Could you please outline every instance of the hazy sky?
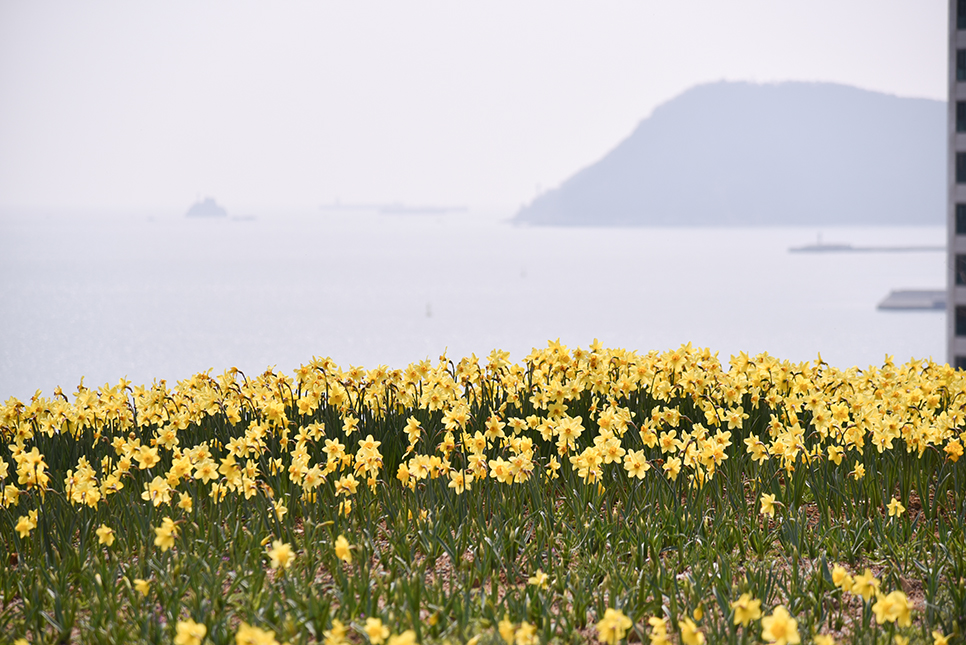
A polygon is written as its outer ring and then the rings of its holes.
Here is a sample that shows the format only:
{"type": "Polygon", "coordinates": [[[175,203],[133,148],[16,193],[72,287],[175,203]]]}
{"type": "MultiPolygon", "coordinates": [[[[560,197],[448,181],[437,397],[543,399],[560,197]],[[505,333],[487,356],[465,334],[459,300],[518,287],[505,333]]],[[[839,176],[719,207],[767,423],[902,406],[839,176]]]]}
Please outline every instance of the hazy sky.
{"type": "Polygon", "coordinates": [[[695,84],[723,79],[765,82],[785,80],[832,81],[907,96],[946,99],[947,0],[651,0],[593,2],[565,0],[254,2],[235,0],[98,1],[0,0],[0,208],[106,209],[182,213],[198,195],[213,195],[234,214],[259,213],[275,208],[310,210],[333,200],[514,208],[606,154],[657,106],[695,84]]]}

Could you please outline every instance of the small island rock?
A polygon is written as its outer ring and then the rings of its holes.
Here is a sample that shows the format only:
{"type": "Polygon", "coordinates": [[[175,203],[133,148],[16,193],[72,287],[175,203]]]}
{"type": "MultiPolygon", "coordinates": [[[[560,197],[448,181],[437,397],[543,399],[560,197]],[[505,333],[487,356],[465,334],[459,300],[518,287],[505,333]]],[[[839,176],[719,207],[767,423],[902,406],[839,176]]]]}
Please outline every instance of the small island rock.
{"type": "Polygon", "coordinates": [[[217,204],[213,198],[208,197],[202,201],[197,202],[189,208],[186,214],[187,217],[200,217],[204,218],[215,217],[227,217],[227,211],[221,206],[217,204]]]}

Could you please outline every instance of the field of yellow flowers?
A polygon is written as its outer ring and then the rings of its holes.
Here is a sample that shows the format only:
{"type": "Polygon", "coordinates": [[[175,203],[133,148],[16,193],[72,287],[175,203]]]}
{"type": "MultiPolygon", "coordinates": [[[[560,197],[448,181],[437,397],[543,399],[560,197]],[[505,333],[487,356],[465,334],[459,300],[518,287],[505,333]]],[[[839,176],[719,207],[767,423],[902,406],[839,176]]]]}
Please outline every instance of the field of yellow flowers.
{"type": "Polygon", "coordinates": [[[927,360],[842,371],[822,362],[792,363],[766,355],[732,357],[725,366],[712,351],[685,346],[661,354],[602,348],[572,349],[553,341],[514,364],[498,349],[487,357],[418,362],[403,369],[342,367],[318,358],[291,374],[202,373],[173,385],[78,387],[75,394],[7,401],[0,409],[0,542],[0,641],[21,643],[338,644],[470,643],[474,645],[605,642],[699,645],[706,643],[861,643],[950,645],[965,642],[966,593],[966,373],[927,360]]]}

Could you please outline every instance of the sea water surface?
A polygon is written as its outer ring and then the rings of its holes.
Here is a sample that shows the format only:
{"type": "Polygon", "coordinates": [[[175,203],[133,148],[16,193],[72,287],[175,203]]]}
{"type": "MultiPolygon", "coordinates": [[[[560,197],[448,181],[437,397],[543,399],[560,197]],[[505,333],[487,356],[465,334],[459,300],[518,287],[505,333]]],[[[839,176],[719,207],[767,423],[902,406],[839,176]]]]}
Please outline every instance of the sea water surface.
{"type": "Polygon", "coordinates": [[[440,216],[407,216],[358,213],[260,216],[256,219],[191,220],[184,217],[5,215],[0,220],[0,399],[29,397],[39,388],[49,395],[57,384],[71,392],[83,376],[88,387],[125,378],[143,385],[162,378],[172,382],[209,369],[216,373],[233,366],[254,374],[271,367],[289,372],[316,356],[329,356],[342,365],[401,367],[417,359],[487,354],[494,348],[508,350],[515,361],[550,339],[586,347],[594,340],[643,352],[673,348],[687,342],[716,351],[723,362],[741,350],[800,361],[822,358],[838,367],[878,365],[888,356],[944,359],[945,314],[940,311],[880,311],[875,307],[893,288],[944,288],[945,253],[789,253],[789,247],[822,241],[867,245],[942,245],[946,235],[941,227],[865,228],[534,228],[509,225],[506,213],[469,213],[440,216]]]}

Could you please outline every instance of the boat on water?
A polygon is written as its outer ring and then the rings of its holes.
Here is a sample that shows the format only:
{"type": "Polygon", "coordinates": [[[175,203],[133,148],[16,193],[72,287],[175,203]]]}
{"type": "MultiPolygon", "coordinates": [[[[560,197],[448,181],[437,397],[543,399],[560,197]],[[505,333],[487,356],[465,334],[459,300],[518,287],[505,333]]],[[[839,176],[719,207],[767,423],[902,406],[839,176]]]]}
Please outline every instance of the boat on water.
{"type": "Polygon", "coordinates": [[[185,217],[198,218],[204,218],[227,217],[227,210],[215,202],[214,198],[208,197],[203,200],[198,201],[189,208],[185,217]]]}
{"type": "Polygon", "coordinates": [[[789,252],[796,253],[852,252],[884,252],[888,253],[903,252],[937,252],[946,250],[946,246],[936,245],[896,246],[855,246],[848,244],[823,244],[819,243],[789,248],[789,252]]]}
{"type": "Polygon", "coordinates": [[[843,243],[820,243],[810,244],[796,247],[792,247],[788,250],[791,252],[847,252],[857,250],[852,245],[843,243]]]}
{"type": "Polygon", "coordinates": [[[436,206],[426,205],[408,206],[403,204],[395,203],[387,205],[381,207],[379,211],[381,214],[400,215],[439,215],[451,213],[467,212],[467,207],[463,206],[436,206]]]}
{"type": "Polygon", "coordinates": [[[928,252],[945,251],[946,247],[941,245],[878,246],[856,246],[846,243],[829,243],[823,242],[820,234],[816,242],[817,243],[788,248],[789,252],[798,253],[856,252],[928,252]]]}

